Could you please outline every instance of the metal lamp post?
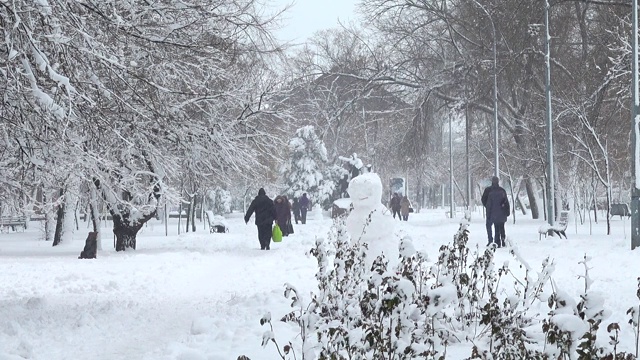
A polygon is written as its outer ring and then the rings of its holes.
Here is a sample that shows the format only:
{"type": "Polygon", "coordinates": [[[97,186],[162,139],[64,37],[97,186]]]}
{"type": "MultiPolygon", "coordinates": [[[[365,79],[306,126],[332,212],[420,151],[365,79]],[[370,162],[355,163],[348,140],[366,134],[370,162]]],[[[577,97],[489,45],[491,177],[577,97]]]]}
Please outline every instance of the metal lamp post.
{"type": "Polygon", "coordinates": [[[453,188],[454,184],[453,179],[453,148],[452,125],[452,114],[449,114],[449,173],[449,191],[450,189],[449,196],[450,206],[449,217],[454,219],[454,213],[455,209],[454,204],[454,192],[453,188]]]}
{"type": "Polygon", "coordinates": [[[632,97],[633,103],[631,107],[632,118],[631,127],[631,139],[632,141],[630,150],[631,154],[631,174],[632,178],[630,212],[631,210],[631,248],[632,250],[640,246],[640,187],[640,177],[637,173],[640,167],[639,163],[638,155],[640,151],[640,145],[638,142],[638,117],[640,102],[639,98],[638,77],[638,39],[637,35],[638,29],[638,7],[637,0],[632,0],[632,97]]]}
{"type": "Polygon", "coordinates": [[[553,226],[555,218],[554,203],[554,193],[555,187],[554,178],[553,145],[552,134],[553,136],[552,125],[553,121],[551,107],[551,81],[550,56],[550,44],[549,21],[549,4],[548,0],[545,0],[545,9],[544,13],[545,19],[545,43],[546,87],[546,103],[547,137],[547,176],[548,180],[547,201],[547,216],[549,225],[553,226]]]}
{"type": "Polygon", "coordinates": [[[497,55],[496,42],[497,42],[494,22],[493,21],[489,15],[489,18],[492,26],[493,38],[493,95],[494,101],[493,105],[494,119],[494,148],[495,154],[494,161],[495,167],[494,172],[494,176],[499,177],[499,147],[498,114],[498,102],[497,71],[497,55]]]}
{"type": "Polygon", "coordinates": [[[499,177],[499,142],[498,119],[498,102],[497,71],[497,42],[495,26],[491,15],[484,6],[475,0],[474,1],[485,13],[490,21],[492,27],[493,43],[493,95],[494,129],[494,176],[499,177]]]}

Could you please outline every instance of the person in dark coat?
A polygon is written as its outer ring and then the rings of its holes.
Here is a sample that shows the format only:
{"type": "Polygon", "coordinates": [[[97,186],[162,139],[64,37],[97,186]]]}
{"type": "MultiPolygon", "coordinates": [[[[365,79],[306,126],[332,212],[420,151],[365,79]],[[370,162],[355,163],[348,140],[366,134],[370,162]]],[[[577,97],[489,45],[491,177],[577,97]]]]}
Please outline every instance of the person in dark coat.
{"type": "Polygon", "coordinates": [[[506,236],[505,233],[505,224],[510,212],[510,206],[505,189],[499,186],[499,178],[495,176],[492,179],[492,184],[484,190],[481,200],[486,209],[486,226],[488,237],[488,246],[494,241],[498,247],[503,247],[506,236]],[[492,225],[495,232],[495,238],[492,234],[492,225]]]}
{"type": "Polygon", "coordinates": [[[411,202],[409,200],[407,196],[403,196],[400,201],[400,213],[402,216],[402,220],[407,221],[408,221],[408,218],[411,206],[411,202]]]}
{"type": "Polygon", "coordinates": [[[347,191],[349,183],[348,175],[344,175],[342,179],[338,181],[338,187],[339,197],[342,198],[348,197],[348,193],[347,191]]]}
{"type": "Polygon", "coordinates": [[[308,209],[309,211],[310,202],[309,198],[308,198],[306,193],[303,193],[303,194],[299,201],[301,214],[301,222],[302,224],[306,224],[306,219],[308,209]]]}
{"type": "Polygon", "coordinates": [[[394,193],[390,201],[389,206],[392,212],[393,218],[395,219],[397,213],[399,221],[400,220],[402,220],[402,217],[400,213],[401,207],[401,199],[398,193],[394,193]]]}
{"type": "Polygon", "coordinates": [[[294,197],[293,200],[292,206],[292,210],[294,215],[294,219],[296,224],[301,220],[301,210],[299,201],[297,197],[294,197]]]}
{"type": "Polygon", "coordinates": [[[260,187],[258,194],[251,203],[244,217],[245,223],[248,223],[251,216],[255,213],[255,221],[258,231],[258,238],[261,246],[261,250],[270,250],[270,245],[272,233],[272,225],[276,217],[276,213],[273,201],[267,196],[265,190],[260,187]]]}
{"type": "Polygon", "coordinates": [[[276,215],[275,219],[282,232],[282,236],[288,236],[290,232],[288,224],[291,218],[291,214],[290,205],[287,199],[284,196],[280,195],[274,199],[274,204],[276,215]]]}
{"type": "Polygon", "coordinates": [[[292,224],[291,216],[292,210],[292,205],[287,196],[285,195],[283,195],[284,200],[287,205],[288,209],[288,213],[287,230],[288,235],[293,234],[294,232],[292,224]]]}

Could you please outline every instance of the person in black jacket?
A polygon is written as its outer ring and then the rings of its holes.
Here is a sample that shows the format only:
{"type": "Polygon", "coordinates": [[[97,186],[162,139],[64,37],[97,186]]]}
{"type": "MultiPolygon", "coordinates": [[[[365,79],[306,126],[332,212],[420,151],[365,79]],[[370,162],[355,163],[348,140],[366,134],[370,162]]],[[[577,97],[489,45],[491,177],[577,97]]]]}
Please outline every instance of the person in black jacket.
{"type": "Polygon", "coordinates": [[[394,192],[390,201],[389,206],[392,212],[393,218],[395,219],[397,213],[399,220],[403,220],[403,217],[402,217],[400,212],[401,208],[401,198],[398,194],[397,191],[395,194],[394,192]]]}
{"type": "Polygon", "coordinates": [[[289,236],[289,226],[291,218],[291,207],[286,197],[282,195],[275,196],[274,202],[275,214],[276,212],[275,220],[282,232],[283,236],[289,236]]]}
{"type": "Polygon", "coordinates": [[[294,197],[293,200],[292,209],[294,216],[295,222],[297,225],[300,220],[301,222],[301,211],[300,204],[297,197],[294,197]]]}
{"type": "Polygon", "coordinates": [[[505,246],[504,242],[506,237],[504,225],[510,213],[510,206],[505,189],[499,186],[499,178],[495,176],[492,179],[492,185],[486,188],[483,193],[481,200],[486,209],[486,226],[488,237],[488,246],[494,241],[498,248],[505,246]],[[495,238],[492,234],[492,225],[495,230],[495,238]]]}
{"type": "Polygon", "coordinates": [[[272,233],[272,225],[276,217],[275,209],[273,201],[267,196],[264,189],[260,187],[258,194],[251,203],[244,218],[246,224],[255,211],[255,221],[258,231],[258,236],[261,247],[261,250],[270,250],[270,245],[272,233]]]}

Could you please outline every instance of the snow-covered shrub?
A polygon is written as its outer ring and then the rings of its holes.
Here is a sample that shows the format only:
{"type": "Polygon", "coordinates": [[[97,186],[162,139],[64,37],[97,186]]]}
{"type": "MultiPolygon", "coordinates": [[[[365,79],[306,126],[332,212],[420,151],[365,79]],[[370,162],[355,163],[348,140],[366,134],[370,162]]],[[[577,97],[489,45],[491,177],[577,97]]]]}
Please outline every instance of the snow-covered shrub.
{"type": "Polygon", "coordinates": [[[545,349],[545,353],[554,359],[574,359],[583,360],[594,359],[617,360],[627,360],[636,359],[634,355],[623,352],[617,352],[618,338],[620,326],[616,323],[609,323],[606,332],[614,334],[609,336],[606,342],[598,339],[598,331],[602,322],[609,316],[609,311],[604,308],[604,299],[602,295],[590,289],[592,282],[590,277],[588,263],[591,259],[585,255],[584,260],[580,262],[585,267],[585,273],[579,277],[584,278],[584,293],[580,295],[580,301],[576,303],[574,299],[563,291],[556,289],[548,300],[550,311],[547,318],[542,321],[546,340],[550,346],[545,349]]]}
{"type": "MultiPolygon", "coordinates": [[[[636,305],[636,306],[632,307],[627,310],[627,315],[629,315],[629,319],[628,323],[633,327],[634,331],[635,344],[636,354],[637,355],[639,350],[640,344],[640,306],[636,305]]],[[[640,301],[640,276],[637,279],[638,284],[636,294],[636,295],[640,301]]],[[[612,329],[608,326],[608,330],[612,329]]]]}
{"type": "MultiPolygon", "coordinates": [[[[608,341],[598,340],[598,330],[608,315],[601,296],[591,290],[587,257],[583,260],[585,289],[578,302],[550,281],[556,264],[546,258],[540,271],[534,271],[526,262],[512,243],[510,251],[524,271],[524,277],[511,271],[508,262],[497,268],[494,262],[495,247],[468,249],[468,224],[462,223],[452,242],[441,247],[435,262],[430,263],[426,254],[416,251],[409,236],[400,241],[398,265],[390,270],[383,254],[377,257],[370,268],[364,267],[367,244],[358,239],[349,239],[343,220],[335,222],[326,240],[319,238],[309,253],[317,259],[318,269],[316,276],[319,290],[305,304],[291,284],[286,285],[285,296],[291,299],[294,310],[280,320],[295,324],[300,330],[298,340],[289,342],[285,351],[278,348],[273,331],[266,331],[263,345],[273,341],[282,359],[336,360],[345,359],[447,359],[447,349],[451,344],[471,341],[474,345],[468,359],[532,360],[571,359],[631,360],[637,358],[632,354],[617,351],[620,326],[616,323],[607,325],[608,341]],[[538,312],[544,302],[550,309],[546,315],[538,312]],[[545,298],[544,294],[550,287],[552,292],[545,298]]],[[[638,331],[637,306],[629,310],[632,326],[638,331]]]]}

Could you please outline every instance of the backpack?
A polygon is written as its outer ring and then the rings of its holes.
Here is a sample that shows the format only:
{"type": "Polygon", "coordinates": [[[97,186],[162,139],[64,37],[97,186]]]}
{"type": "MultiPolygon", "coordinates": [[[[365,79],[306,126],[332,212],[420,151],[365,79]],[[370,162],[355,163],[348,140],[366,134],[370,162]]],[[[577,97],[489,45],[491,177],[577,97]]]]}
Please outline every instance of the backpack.
{"type": "Polygon", "coordinates": [[[501,207],[507,217],[509,217],[511,211],[510,210],[510,206],[507,195],[506,194],[506,190],[504,193],[504,197],[501,203],[501,207]]]}

